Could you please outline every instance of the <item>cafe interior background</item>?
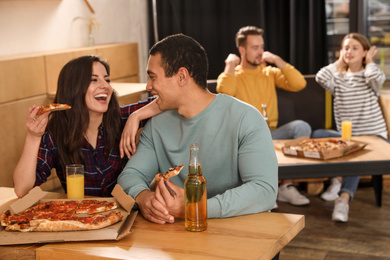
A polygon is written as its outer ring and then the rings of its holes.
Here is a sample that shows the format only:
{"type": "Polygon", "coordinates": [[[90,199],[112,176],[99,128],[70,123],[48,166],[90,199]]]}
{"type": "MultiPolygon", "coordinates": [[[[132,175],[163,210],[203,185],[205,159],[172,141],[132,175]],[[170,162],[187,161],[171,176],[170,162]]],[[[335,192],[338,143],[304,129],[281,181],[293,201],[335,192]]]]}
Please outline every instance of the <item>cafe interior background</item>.
{"type": "MultiPolygon", "coordinates": [[[[264,29],[265,49],[275,53],[293,65],[305,75],[313,75],[322,67],[337,59],[341,40],[346,33],[354,31],[364,34],[379,50],[375,60],[388,77],[382,89],[383,92],[390,91],[390,0],[384,0],[247,0],[243,1],[229,0],[64,0],[0,0],[0,96],[16,87],[6,83],[12,81],[11,76],[4,72],[10,59],[42,53],[115,43],[137,43],[138,47],[139,82],[147,82],[146,68],[149,48],[154,42],[174,33],[183,33],[191,36],[202,44],[208,54],[210,66],[209,79],[216,79],[224,67],[224,61],[229,53],[237,53],[234,41],[234,35],[240,27],[247,25],[255,25],[264,29]]],[[[19,106],[20,99],[4,100],[0,99],[0,119],[4,127],[0,127],[2,168],[6,170],[0,176],[0,186],[12,186],[12,173],[20,154],[24,140],[15,135],[21,135],[20,131],[25,131],[24,120],[27,109],[19,106]],[[17,118],[21,118],[18,124],[14,123],[17,118]]],[[[24,82],[35,81],[33,77],[24,82]]],[[[27,76],[16,74],[22,78],[27,76]]],[[[390,189],[390,185],[383,188],[390,189]]]]}
{"type": "Polygon", "coordinates": [[[192,36],[204,46],[210,58],[210,79],[216,78],[223,69],[225,59],[228,53],[237,52],[234,42],[234,34],[242,26],[252,24],[265,29],[264,41],[266,49],[277,54],[295,66],[304,74],[314,74],[323,66],[334,60],[338,54],[339,45],[343,35],[351,31],[360,32],[367,36],[371,42],[380,48],[377,61],[390,79],[390,5],[388,0],[358,0],[282,1],[248,0],[244,1],[230,0],[225,1],[215,0],[193,0],[189,1],[169,0],[89,0],[90,10],[84,0],[0,0],[0,56],[37,52],[67,48],[87,46],[91,44],[88,29],[88,22],[96,22],[92,28],[92,41],[95,45],[118,42],[138,42],[141,83],[146,81],[145,69],[147,61],[147,50],[155,41],[173,33],[182,33],[192,36]]]}

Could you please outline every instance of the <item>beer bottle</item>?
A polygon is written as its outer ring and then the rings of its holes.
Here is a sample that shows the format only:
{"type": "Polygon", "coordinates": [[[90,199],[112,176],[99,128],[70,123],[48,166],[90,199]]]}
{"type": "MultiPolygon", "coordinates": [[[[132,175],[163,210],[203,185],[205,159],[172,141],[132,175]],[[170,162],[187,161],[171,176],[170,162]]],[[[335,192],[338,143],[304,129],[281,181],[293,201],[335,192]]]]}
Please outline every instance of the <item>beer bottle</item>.
{"type": "Polygon", "coordinates": [[[199,161],[199,147],[197,143],[195,143],[190,145],[190,157],[188,169],[188,175],[185,180],[184,184],[185,200],[185,228],[189,231],[203,231],[207,229],[207,195],[206,180],[202,174],[202,169],[201,165],[199,161]]]}
{"type": "Polygon", "coordinates": [[[264,118],[264,119],[269,127],[269,122],[267,112],[267,105],[265,104],[263,104],[261,105],[262,109],[262,114],[264,118]]]}

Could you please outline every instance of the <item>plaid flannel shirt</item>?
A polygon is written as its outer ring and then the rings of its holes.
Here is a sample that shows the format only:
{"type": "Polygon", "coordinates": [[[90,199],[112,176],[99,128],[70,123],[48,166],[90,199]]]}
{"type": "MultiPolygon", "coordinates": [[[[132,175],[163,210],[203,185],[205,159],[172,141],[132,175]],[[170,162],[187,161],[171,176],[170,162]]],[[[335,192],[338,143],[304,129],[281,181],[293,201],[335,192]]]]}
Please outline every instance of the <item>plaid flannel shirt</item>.
{"type": "MultiPolygon", "coordinates": [[[[106,156],[105,151],[104,127],[102,123],[98,129],[98,135],[96,148],[92,147],[84,137],[82,147],[82,153],[85,159],[85,170],[84,174],[85,178],[85,195],[106,197],[110,196],[113,189],[117,182],[117,178],[128,160],[126,156],[122,159],[120,157],[119,147],[114,147],[110,152],[108,157],[106,156]]],[[[66,192],[66,173],[59,163],[56,144],[51,135],[47,131],[42,137],[37,160],[36,176],[35,187],[47,181],[47,179],[51,174],[52,168],[56,169],[57,175],[65,192],[66,192]]],[[[152,97],[147,100],[121,107],[122,127],[123,128],[130,114],[153,101],[152,97]]],[[[141,122],[141,127],[143,126],[145,122],[141,122]]]]}

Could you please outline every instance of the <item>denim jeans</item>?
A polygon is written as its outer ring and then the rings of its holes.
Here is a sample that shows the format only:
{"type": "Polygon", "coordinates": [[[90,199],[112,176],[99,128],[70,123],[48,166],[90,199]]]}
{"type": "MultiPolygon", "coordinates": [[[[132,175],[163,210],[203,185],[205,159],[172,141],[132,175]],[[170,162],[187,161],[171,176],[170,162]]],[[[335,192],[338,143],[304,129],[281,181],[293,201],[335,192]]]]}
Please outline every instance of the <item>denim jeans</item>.
{"type": "Polygon", "coordinates": [[[281,126],[276,129],[271,131],[272,140],[273,139],[295,139],[303,136],[307,136],[310,137],[312,131],[310,125],[304,121],[300,120],[295,120],[281,126]]]}
{"type": "Polygon", "coordinates": [[[334,137],[341,137],[341,132],[340,132],[333,130],[322,129],[318,129],[313,132],[311,137],[313,138],[317,138],[334,137]]]}
{"type": "MultiPolygon", "coordinates": [[[[350,201],[352,200],[357,189],[359,184],[360,176],[345,176],[347,177],[343,177],[341,188],[339,194],[339,195],[343,192],[344,192],[348,193],[350,197],[350,201]]],[[[313,138],[337,137],[341,137],[341,133],[337,131],[331,130],[322,129],[318,129],[313,132],[312,137],[313,138]]]]}

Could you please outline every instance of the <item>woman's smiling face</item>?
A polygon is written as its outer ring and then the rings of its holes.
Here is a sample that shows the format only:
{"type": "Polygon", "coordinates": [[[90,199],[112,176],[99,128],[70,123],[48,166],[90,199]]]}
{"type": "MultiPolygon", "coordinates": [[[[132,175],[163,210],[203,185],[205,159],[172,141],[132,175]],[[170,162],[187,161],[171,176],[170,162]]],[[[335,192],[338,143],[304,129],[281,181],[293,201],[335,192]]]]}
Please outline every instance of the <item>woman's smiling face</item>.
{"type": "Polygon", "coordinates": [[[91,82],[87,90],[85,97],[85,102],[90,114],[93,113],[99,113],[103,114],[103,113],[107,112],[109,103],[113,92],[112,88],[110,84],[110,78],[108,74],[104,65],[99,62],[94,62],[92,68],[91,82]]]}

